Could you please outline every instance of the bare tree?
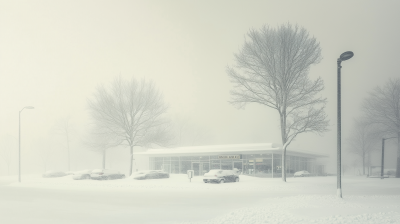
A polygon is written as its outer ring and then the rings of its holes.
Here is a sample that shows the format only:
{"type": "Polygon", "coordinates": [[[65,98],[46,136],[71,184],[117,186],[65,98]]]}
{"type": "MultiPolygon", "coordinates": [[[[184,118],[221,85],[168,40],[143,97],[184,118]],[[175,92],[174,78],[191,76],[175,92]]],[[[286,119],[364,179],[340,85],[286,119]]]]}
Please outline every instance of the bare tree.
{"type": "Polygon", "coordinates": [[[359,159],[353,159],[351,163],[350,162],[350,166],[354,169],[354,175],[358,174],[357,173],[356,171],[357,167],[359,167],[360,162],[359,159]]]}
{"type": "Polygon", "coordinates": [[[231,91],[232,99],[231,103],[239,108],[243,108],[248,103],[258,103],[277,110],[280,116],[280,125],[283,148],[282,153],[282,165],[284,168],[282,174],[282,180],[286,182],[286,150],[288,146],[295,138],[300,133],[312,132],[321,133],[327,131],[328,122],[324,110],[327,99],[315,96],[324,89],[323,80],[319,77],[316,81],[312,81],[308,78],[309,66],[321,62],[321,49],[315,38],[310,38],[308,32],[303,28],[287,24],[274,29],[264,25],[259,31],[252,29],[247,34],[249,40],[246,40],[242,50],[237,54],[235,54],[236,64],[236,68],[228,67],[227,72],[235,88],[231,91]]]}
{"type": "Polygon", "coordinates": [[[7,175],[11,174],[10,173],[10,165],[12,158],[12,154],[13,150],[17,151],[17,145],[18,141],[15,137],[8,134],[1,137],[0,146],[0,152],[1,152],[0,156],[4,161],[7,167],[7,175]]]}
{"type": "Polygon", "coordinates": [[[113,136],[109,135],[106,133],[97,132],[96,128],[93,128],[87,137],[82,141],[84,145],[90,149],[92,151],[103,154],[102,155],[102,168],[105,169],[106,167],[106,151],[111,148],[116,146],[110,143],[114,142],[109,138],[113,138],[113,136]]]}
{"type": "Polygon", "coordinates": [[[142,80],[140,82],[133,78],[130,80],[124,80],[120,77],[117,77],[108,90],[105,86],[98,87],[92,99],[87,100],[94,123],[96,132],[92,133],[99,136],[105,136],[103,144],[107,148],[123,145],[130,147],[130,166],[129,175],[132,175],[133,157],[133,151],[134,147],[142,147],[147,148],[153,145],[165,145],[169,144],[171,137],[168,132],[168,122],[162,117],[166,113],[167,107],[164,102],[162,94],[155,86],[153,82],[142,80]]]}
{"type": "Polygon", "coordinates": [[[31,149],[34,149],[35,151],[39,151],[39,155],[41,158],[44,168],[44,172],[48,171],[47,170],[48,161],[50,153],[50,143],[45,138],[41,137],[38,138],[33,140],[32,139],[30,146],[31,144],[31,149]]]}
{"type": "Polygon", "coordinates": [[[67,153],[68,165],[68,171],[70,171],[70,147],[71,135],[72,129],[70,120],[71,120],[69,116],[67,117],[66,117],[57,121],[57,122],[53,128],[54,129],[54,133],[65,136],[67,153]]]}
{"type": "Polygon", "coordinates": [[[371,152],[378,149],[376,145],[378,139],[377,134],[375,131],[374,125],[369,122],[365,120],[360,120],[354,119],[354,127],[348,139],[347,138],[348,150],[349,152],[359,156],[362,161],[363,175],[365,175],[365,167],[370,164],[369,160],[371,152]]]}
{"type": "Polygon", "coordinates": [[[368,98],[364,102],[363,109],[367,117],[370,122],[376,124],[381,128],[383,136],[392,137],[397,137],[397,157],[396,178],[400,178],[400,79],[398,78],[396,79],[391,79],[385,84],[384,89],[378,86],[375,90],[370,93],[368,98]]]}

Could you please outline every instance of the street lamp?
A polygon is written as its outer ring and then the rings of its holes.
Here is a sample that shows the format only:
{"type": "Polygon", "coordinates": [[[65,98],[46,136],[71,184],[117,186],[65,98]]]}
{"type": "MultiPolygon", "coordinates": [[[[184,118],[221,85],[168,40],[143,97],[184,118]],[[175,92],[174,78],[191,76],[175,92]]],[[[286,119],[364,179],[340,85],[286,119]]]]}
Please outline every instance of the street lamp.
{"type": "Polygon", "coordinates": [[[390,138],[382,138],[382,152],[381,167],[381,179],[384,179],[384,141],[389,139],[396,138],[398,137],[392,137],[390,138]]]}
{"type": "Polygon", "coordinates": [[[35,108],[31,106],[27,106],[23,108],[21,108],[23,109],[19,111],[19,182],[21,182],[21,122],[20,120],[21,116],[21,112],[25,109],[33,109],[35,108]]]}
{"type": "Polygon", "coordinates": [[[353,57],[354,53],[350,51],[349,51],[342,53],[338,59],[337,60],[337,78],[338,78],[337,83],[338,87],[337,94],[337,144],[337,197],[338,197],[342,198],[341,179],[341,62],[349,59],[353,57]]]}

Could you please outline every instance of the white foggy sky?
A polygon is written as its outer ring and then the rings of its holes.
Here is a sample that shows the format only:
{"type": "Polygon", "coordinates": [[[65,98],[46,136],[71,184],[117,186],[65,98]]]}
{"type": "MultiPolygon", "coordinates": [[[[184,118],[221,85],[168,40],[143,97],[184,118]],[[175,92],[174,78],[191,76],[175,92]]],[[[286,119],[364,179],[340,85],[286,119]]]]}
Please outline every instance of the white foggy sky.
{"type": "Polygon", "coordinates": [[[346,138],[352,125],[352,119],[360,115],[360,106],[368,91],[384,83],[391,77],[399,77],[398,69],[400,40],[399,13],[400,3],[396,1],[289,1],[159,1],[97,1],[0,1],[0,135],[10,135],[18,137],[18,111],[25,106],[34,106],[35,110],[27,110],[22,113],[23,138],[22,146],[28,148],[28,143],[40,139],[48,139],[48,131],[58,119],[69,116],[77,129],[82,131],[87,122],[86,100],[99,84],[107,84],[120,74],[126,78],[134,77],[152,79],[163,92],[171,114],[180,115],[209,130],[214,136],[213,144],[224,144],[270,142],[281,143],[277,111],[258,105],[248,105],[244,111],[229,105],[231,84],[225,71],[227,65],[234,65],[233,54],[238,52],[244,42],[244,37],[250,28],[259,29],[264,23],[273,27],[288,22],[305,27],[321,44],[323,61],[310,69],[311,79],[321,76],[325,83],[324,96],[328,98],[327,111],[332,129],[323,136],[312,134],[301,134],[290,147],[323,152],[335,159],[336,138],[336,60],[343,51],[351,50],[356,55],[350,60],[342,63],[342,137],[346,138]]]}

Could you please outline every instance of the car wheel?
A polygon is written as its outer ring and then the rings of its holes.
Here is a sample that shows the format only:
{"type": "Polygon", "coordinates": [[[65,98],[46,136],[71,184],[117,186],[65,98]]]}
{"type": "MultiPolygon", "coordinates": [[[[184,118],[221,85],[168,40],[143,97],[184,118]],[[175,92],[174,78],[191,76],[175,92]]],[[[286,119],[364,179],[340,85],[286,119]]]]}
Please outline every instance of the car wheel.
{"type": "Polygon", "coordinates": [[[125,179],[126,177],[127,176],[123,175],[122,174],[121,179],[125,179]]]}
{"type": "Polygon", "coordinates": [[[304,177],[304,175],[299,175],[302,177],[304,177]]]}
{"type": "Polygon", "coordinates": [[[204,180],[204,183],[208,183],[208,181],[206,180],[204,180]]]}
{"type": "Polygon", "coordinates": [[[218,182],[221,184],[223,184],[225,182],[224,179],[222,179],[218,182]]]}
{"type": "Polygon", "coordinates": [[[239,182],[239,178],[237,178],[239,177],[235,178],[235,182],[239,182]]]}

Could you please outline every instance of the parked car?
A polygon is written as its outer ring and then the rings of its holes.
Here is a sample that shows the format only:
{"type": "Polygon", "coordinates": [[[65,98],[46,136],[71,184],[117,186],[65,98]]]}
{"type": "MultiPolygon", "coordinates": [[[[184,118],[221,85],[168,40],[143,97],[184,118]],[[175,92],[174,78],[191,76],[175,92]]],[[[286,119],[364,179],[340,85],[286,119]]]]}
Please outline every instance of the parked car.
{"type": "Polygon", "coordinates": [[[208,183],[215,182],[219,183],[230,182],[239,182],[239,176],[236,171],[230,170],[224,170],[218,169],[215,169],[211,170],[207,173],[204,174],[203,179],[204,183],[208,183]]]}
{"type": "Polygon", "coordinates": [[[148,179],[152,179],[169,178],[170,177],[169,173],[165,172],[161,170],[145,170],[143,171],[139,171],[132,174],[132,178],[134,179],[141,180],[148,179]]]}
{"type": "Polygon", "coordinates": [[[74,172],[74,174],[72,178],[75,180],[90,179],[91,179],[91,175],[90,177],[92,170],[90,169],[85,169],[87,170],[77,171],[79,172],[74,172]]]}
{"type": "Polygon", "coordinates": [[[102,180],[120,179],[126,178],[125,177],[125,175],[120,173],[119,171],[107,169],[94,169],[90,174],[91,179],[102,180]]]}
{"type": "Polygon", "coordinates": [[[60,171],[47,171],[42,175],[45,178],[62,177],[68,175],[64,172],[60,171]]]}
{"type": "Polygon", "coordinates": [[[308,171],[302,170],[304,171],[299,171],[295,173],[294,172],[294,177],[309,177],[311,175],[308,171]]]}

